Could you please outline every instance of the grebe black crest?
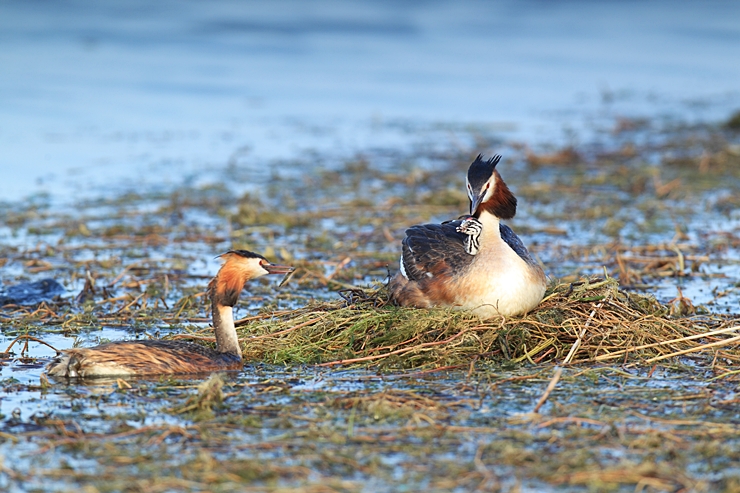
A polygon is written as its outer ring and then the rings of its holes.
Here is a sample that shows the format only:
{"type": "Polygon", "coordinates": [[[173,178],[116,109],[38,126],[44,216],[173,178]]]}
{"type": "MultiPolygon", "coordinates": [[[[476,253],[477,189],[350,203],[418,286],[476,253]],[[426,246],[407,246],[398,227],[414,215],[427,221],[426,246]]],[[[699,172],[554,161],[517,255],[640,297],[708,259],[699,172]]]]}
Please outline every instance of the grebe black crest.
{"type": "Polygon", "coordinates": [[[471,311],[483,318],[521,314],[536,307],[545,295],[546,279],[543,270],[531,256],[517,235],[499,220],[513,218],[516,213],[517,200],[495,168],[502,157],[497,155],[487,161],[479,154],[469,168],[466,178],[466,187],[470,202],[470,215],[440,224],[417,225],[407,229],[403,242],[399,273],[394,276],[389,286],[392,300],[398,305],[419,307],[448,306],[471,311]]]}
{"type": "Polygon", "coordinates": [[[233,319],[233,308],[246,282],[268,274],[286,274],[292,271],[292,267],[273,264],[259,254],[244,250],[231,250],[219,256],[224,263],[207,287],[211,302],[213,326],[216,338],[216,349],[182,341],[162,340],[127,341],[113,342],[90,348],[76,348],[64,351],[46,367],[48,374],[55,377],[95,377],[199,373],[241,369],[243,365],[241,351],[233,319]]]}

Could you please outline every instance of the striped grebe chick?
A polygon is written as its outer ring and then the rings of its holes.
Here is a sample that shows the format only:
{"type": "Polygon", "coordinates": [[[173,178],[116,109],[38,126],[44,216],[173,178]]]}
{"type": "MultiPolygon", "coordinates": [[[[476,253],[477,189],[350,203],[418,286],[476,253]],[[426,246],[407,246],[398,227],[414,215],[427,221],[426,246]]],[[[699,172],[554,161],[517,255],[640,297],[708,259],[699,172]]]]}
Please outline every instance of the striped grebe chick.
{"type": "Polygon", "coordinates": [[[200,373],[229,370],[238,370],[242,368],[242,354],[234,324],[233,309],[246,282],[268,274],[286,274],[292,271],[292,267],[273,264],[259,254],[243,250],[233,250],[219,256],[224,263],[207,287],[211,303],[213,327],[216,339],[216,350],[197,344],[172,340],[153,340],[112,342],[89,348],[75,348],[64,351],[46,367],[48,374],[55,377],[69,377],[73,378],[200,373]]]}
{"type": "Polygon", "coordinates": [[[546,287],[546,278],[543,271],[511,228],[499,222],[503,219],[513,218],[516,212],[517,201],[495,168],[502,156],[497,155],[486,161],[479,154],[468,170],[466,182],[471,214],[458,220],[435,224],[416,225],[406,230],[406,236],[403,240],[399,273],[394,276],[389,285],[391,300],[402,306],[424,307],[447,306],[471,311],[482,318],[517,315],[535,308],[543,298],[546,287]]]}

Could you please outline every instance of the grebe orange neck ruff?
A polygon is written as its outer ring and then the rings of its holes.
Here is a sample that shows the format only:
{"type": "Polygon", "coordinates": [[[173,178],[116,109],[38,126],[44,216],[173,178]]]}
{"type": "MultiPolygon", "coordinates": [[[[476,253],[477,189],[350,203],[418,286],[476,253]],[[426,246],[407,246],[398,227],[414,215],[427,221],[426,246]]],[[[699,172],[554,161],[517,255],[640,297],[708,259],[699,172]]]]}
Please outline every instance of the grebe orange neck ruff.
{"type": "Polygon", "coordinates": [[[445,306],[471,311],[483,318],[521,314],[534,308],[543,298],[546,286],[546,278],[540,266],[531,256],[519,238],[508,226],[501,224],[500,220],[513,218],[516,213],[517,200],[495,168],[502,156],[495,156],[486,162],[480,154],[471,165],[467,174],[466,185],[470,203],[470,215],[455,221],[414,226],[408,229],[402,244],[400,271],[389,283],[391,298],[397,305],[420,307],[445,306]]]}
{"type": "Polygon", "coordinates": [[[112,342],[91,348],[76,348],[64,351],[46,367],[49,376],[74,378],[118,376],[200,373],[242,369],[242,355],[233,319],[233,306],[237,303],[239,295],[247,281],[269,274],[286,274],[292,271],[292,267],[273,264],[259,254],[243,250],[232,250],[219,256],[224,262],[217,275],[208,285],[208,293],[211,299],[213,326],[216,338],[216,349],[182,341],[156,340],[112,342]]]}

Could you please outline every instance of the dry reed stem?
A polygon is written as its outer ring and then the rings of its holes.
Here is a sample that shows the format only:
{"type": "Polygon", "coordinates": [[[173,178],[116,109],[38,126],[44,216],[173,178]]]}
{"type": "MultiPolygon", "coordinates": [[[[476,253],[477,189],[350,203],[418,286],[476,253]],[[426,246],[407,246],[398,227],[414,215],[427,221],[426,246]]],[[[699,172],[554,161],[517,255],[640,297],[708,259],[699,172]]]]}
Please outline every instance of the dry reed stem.
{"type": "MultiPolygon", "coordinates": [[[[630,352],[665,345],[683,342],[692,340],[730,332],[734,332],[740,330],[740,326],[734,326],[728,328],[720,329],[704,333],[696,334],[689,336],[675,339],[637,346],[621,350],[611,353],[594,357],[592,361],[602,361],[614,358],[630,352]]],[[[727,340],[719,342],[726,342],[727,340]]]]}
{"type": "MultiPolygon", "coordinates": [[[[597,311],[602,308],[604,303],[602,301],[593,309],[588,318],[576,341],[575,341],[563,362],[563,364],[569,364],[572,358],[585,335],[586,331],[597,311]]],[[[555,368],[554,374],[543,394],[537,403],[532,412],[537,413],[547,400],[551,392],[553,391],[561,377],[562,373],[562,367],[559,366],[555,368]]]]}
{"type": "Polygon", "coordinates": [[[740,342],[740,335],[732,338],[702,345],[697,347],[691,348],[686,349],[668,354],[655,357],[645,360],[645,363],[651,363],[673,357],[694,352],[700,351],[714,347],[722,346],[727,345],[734,342],[740,342]]]}
{"type": "Polygon", "coordinates": [[[38,338],[28,335],[21,335],[12,341],[3,354],[8,354],[12,348],[18,341],[22,340],[26,340],[26,350],[27,348],[27,344],[29,340],[40,343],[47,346],[53,350],[57,353],[61,352],[50,344],[38,338]]]}
{"type": "Polygon", "coordinates": [[[533,413],[538,413],[540,408],[542,407],[549,397],[550,393],[553,391],[561,377],[563,369],[559,366],[555,368],[554,374],[545,390],[543,394],[538,401],[532,412],[533,413]]]}

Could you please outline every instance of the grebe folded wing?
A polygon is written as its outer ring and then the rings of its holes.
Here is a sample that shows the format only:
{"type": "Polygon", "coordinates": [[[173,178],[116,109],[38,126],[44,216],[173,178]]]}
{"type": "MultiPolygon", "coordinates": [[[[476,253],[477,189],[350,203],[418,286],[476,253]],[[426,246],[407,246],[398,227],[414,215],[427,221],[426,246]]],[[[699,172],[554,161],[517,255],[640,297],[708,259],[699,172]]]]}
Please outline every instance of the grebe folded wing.
{"type": "Polygon", "coordinates": [[[440,224],[432,224],[416,225],[406,230],[406,236],[402,242],[402,253],[401,264],[402,272],[408,280],[419,281],[436,276],[451,276],[468,266],[473,258],[466,250],[465,241],[470,236],[457,230],[464,221],[458,220],[444,222],[440,224]]]}

